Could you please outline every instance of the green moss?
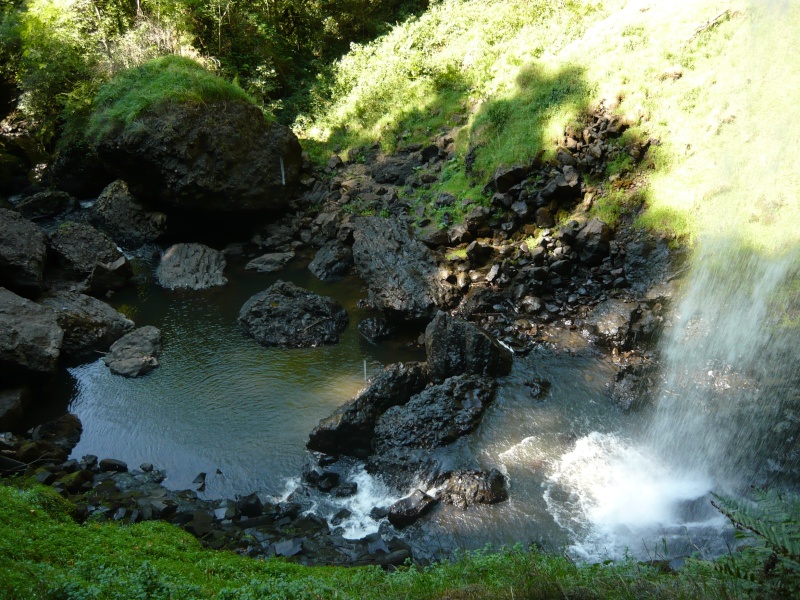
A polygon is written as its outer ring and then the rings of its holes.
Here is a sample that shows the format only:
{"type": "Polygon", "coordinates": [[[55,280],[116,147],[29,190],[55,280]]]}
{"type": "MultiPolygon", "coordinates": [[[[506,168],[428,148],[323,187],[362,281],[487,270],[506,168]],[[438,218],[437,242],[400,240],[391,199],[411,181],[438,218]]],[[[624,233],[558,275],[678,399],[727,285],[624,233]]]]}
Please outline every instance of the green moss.
{"type": "Polygon", "coordinates": [[[88,135],[95,138],[117,126],[135,127],[136,120],[146,114],[154,112],[173,104],[194,104],[227,101],[253,102],[252,98],[238,86],[209,72],[201,65],[192,59],[176,56],[167,56],[149,61],[141,66],[123,72],[100,88],[94,100],[94,110],[89,122],[88,135]]]}

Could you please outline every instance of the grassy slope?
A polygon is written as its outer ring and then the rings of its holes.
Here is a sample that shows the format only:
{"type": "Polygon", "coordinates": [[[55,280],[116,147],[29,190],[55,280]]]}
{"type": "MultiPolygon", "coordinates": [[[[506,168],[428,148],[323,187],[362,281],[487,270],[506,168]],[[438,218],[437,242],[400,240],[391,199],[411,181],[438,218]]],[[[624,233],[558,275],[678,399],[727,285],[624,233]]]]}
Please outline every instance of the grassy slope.
{"type": "Polygon", "coordinates": [[[90,598],[192,599],[197,598],[255,599],[348,598],[358,599],[523,598],[601,597],[606,598],[675,598],[720,597],[725,589],[730,594],[736,589],[731,580],[721,579],[707,568],[680,576],[660,574],[657,569],[631,563],[579,567],[562,557],[511,550],[493,554],[473,553],[456,562],[425,568],[402,569],[390,574],[376,568],[307,568],[276,559],[265,561],[249,559],[227,552],[204,550],[193,537],[170,525],[154,522],[122,527],[114,524],[76,525],[68,515],[69,505],[48,488],[36,487],[25,489],[0,485],[0,596],[5,600],[43,598],[83,599],[90,598]]]}
{"type": "Polygon", "coordinates": [[[800,233],[781,224],[799,222],[800,210],[785,181],[797,180],[799,165],[786,150],[800,142],[800,127],[789,110],[800,103],[800,56],[792,50],[793,33],[800,29],[800,7],[797,3],[748,0],[689,0],[485,1],[444,0],[418,19],[405,23],[372,44],[355,48],[337,66],[333,100],[297,124],[319,154],[378,141],[388,150],[403,141],[422,141],[465,118],[457,137],[458,157],[444,169],[445,190],[473,199],[497,166],[529,161],[541,150],[552,156],[562,129],[602,102],[633,125],[627,140],[652,138],[660,141],[644,165],[649,185],[644,192],[648,206],[639,223],[659,231],[695,238],[703,232],[734,234],[759,248],[796,246],[800,233]],[[464,173],[463,159],[469,149],[478,146],[474,176],[464,173]],[[737,221],[720,217],[737,212],[737,221]]]}

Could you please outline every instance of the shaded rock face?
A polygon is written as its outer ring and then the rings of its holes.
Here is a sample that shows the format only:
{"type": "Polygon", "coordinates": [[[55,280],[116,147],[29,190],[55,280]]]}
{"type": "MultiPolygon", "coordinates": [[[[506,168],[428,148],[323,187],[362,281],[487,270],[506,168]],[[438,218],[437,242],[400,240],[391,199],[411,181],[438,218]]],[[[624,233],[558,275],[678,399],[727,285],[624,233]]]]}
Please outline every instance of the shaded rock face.
{"type": "Polygon", "coordinates": [[[496,468],[488,472],[470,470],[454,472],[450,474],[440,497],[442,502],[465,509],[474,504],[495,504],[509,499],[504,476],[496,468]]]}
{"type": "Polygon", "coordinates": [[[50,235],[50,245],[64,269],[71,275],[82,278],[89,276],[99,263],[112,264],[124,257],[110,238],[90,225],[84,223],[66,222],[50,235]]]}
{"type": "Polygon", "coordinates": [[[126,183],[120,179],[108,185],[102,192],[93,208],[94,215],[104,228],[119,244],[132,248],[156,241],[166,233],[167,221],[167,216],[161,212],[150,210],[131,194],[126,183]]]}
{"type": "Polygon", "coordinates": [[[412,236],[406,225],[397,220],[377,217],[363,217],[355,220],[353,252],[354,261],[361,277],[368,285],[370,301],[374,307],[385,311],[390,315],[412,320],[419,320],[432,317],[437,308],[449,306],[456,296],[455,288],[442,278],[435,256],[428,247],[412,236]]]}
{"type": "Polygon", "coordinates": [[[40,228],[17,213],[6,209],[0,209],[0,284],[22,293],[35,293],[41,290],[43,281],[43,275],[46,258],[46,236],[40,228]]]}
{"type": "Polygon", "coordinates": [[[413,397],[405,405],[389,408],[378,420],[375,427],[374,447],[378,453],[393,448],[412,448],[431,449],[450,444],[475,429],[479,423],[485,409],[494,398],[496,387],[495,381],[474,376],[460,375],[449,379],[438,385],[432,386],[413,397]]]}
{"type": "Polygon", "coordinates": [[[3,288],[0,288],[0,373],[53,373],[56,369],[64,334],[51,308],[44,307],[23,298],[3,288]]]}
{"type": "Polygon", "coordinates": [[[10,431],[15,429],[22,419],[26,405],[28,405],[30,400],[30,390],[24,387],[19,387],[14,389],[0,390],[0,431],[10,431]]]}
{"type": "Polygon", "coordinates": [[[71,210],[77,206],[77,200],[72,196],[66,192],[57,190],[45,190],[26,198],[17,205],[17,210],[25,217],[32,220],[51,218],[71,210]]]}
{"type": "Polygon", "coordinates": [[[331,240],[324,245],[317,252],[314,258],[308,266],[309,270],[318,278],[323,281],[329,281],[346,275],[354,265],[352,249],[338,240],[331,240]]]}
{"type": "Polygon", "coordinates": [[[581,262],[587,265],[593,266],[601,263],[603,259],[609,255],[610,251],[610,241],[612,233],[610,228],[604,222],[597,218],[592,218],[584,227],[580,229],[575,237],[575,243],[578,248],[581,262]]]}
{"type": "Polygon", "coordinates": [[[415,490],[412,494],[399,500],[389,508],[388,521],[395,527],[399,529],[403,528],[413,523],[432,510],[438,502],[435,498],[419,490],[415,490]]]}
{"type": "Polygon", "coordinates": [[[225,285],[228,281],[223,275],[226,263],[223,253],[201,244],[175,244],[167,249],[163,255],[156,271],[156,278],[159,285],[168,289],[175,289],[180,288],[194,290],[200,290],[212,287],[225,285]]]}
{"type": "Polygon", "coordinates": [[[93,352],[106,350],[117,340],[134,327],[133,322],[107,304],[93,297],[71,292],[60,292],[42,300],[42,304],[53,309],[59,326],[65,331],[62,346],[62,353],[74,356],[83,356],[93,352]]]}
{"type": "Polygon", "coordinates": [[[141,126],[127,132],[118,128],[100,139],[97,150],[108,169],[126,181],[134,195],[162,205],[180,209],[229,212],[257,210],[278,210],[285,205],[302,168],[301,148],[296,136],[285,126],[267,123],[259,108],[239,101],[175,106],[164,114],[144,116],[141,120],[141,126]]]}
{"type": "Polygon", "coordinates": [[[319,345],[337,343],[348,322],[348,315],[344,308],[332,298],[320,296],[288,282],[278,281],[268,289],[251,297],[242,307],[239,314],[239,321],[245,332],[266,346],[296,347],[314,347],[319,345]]]}
{"type": "Polygon", "coordinates": [[[161,351],[161,331],[154,326],[145,326],[130,332],[115,342],[111,347],[109,353],[103,358],[104,362],[113,373],[127,377],[135,377],[147,374],[159,365],[158,358],[161,351]]]}
{"type": "Polygon", "coordinates": [[[362,391],[350,402],[341,407],[332,415],[324,420],[312,431],[307,445],[309,449],[329,454],[343,454],[361,456],[369,454],[371,450],[375,424],[379,416],[393,406],[405,404],[414,395],[422,391],[427,382],[427,373],[424,363],[397,363],[388,366],[362,391]]]}
{"type": "Polygon", "coordinates": [[[82,424],[80,420],[76,415],[68,413],[54,420],[38,426],[32,431],[32,439],[35,441],[43,441],[54,445],[68,453],[78,444],[82,431],[82,424]]]}
{"type": "Polygon", "coordinates": [[[439,312],[427,327],[425,333],[425,343],[428,366],[431,379],[437,383],[453,375],[468,374],[495,377],[506,375],[511,371],[513,358],[511,351],[501,345],[485,331],[466,321],[452,317],[443,312],[439,312]]]}

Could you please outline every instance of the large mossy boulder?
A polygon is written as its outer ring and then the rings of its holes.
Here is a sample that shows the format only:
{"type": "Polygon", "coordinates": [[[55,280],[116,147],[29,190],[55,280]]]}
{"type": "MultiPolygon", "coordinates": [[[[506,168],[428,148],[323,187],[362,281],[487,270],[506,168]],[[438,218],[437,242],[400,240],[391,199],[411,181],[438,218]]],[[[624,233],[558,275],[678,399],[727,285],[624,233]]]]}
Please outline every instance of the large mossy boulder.
{"type": "Polygon", "coordinates": [[[282,209],[300,175],[302,160],[300,143],[289,128],[268,121],[261,110],[253,104],[241,89],[207,72],[197,62],[174,56],[154,60],[122,74],[100,90],[97,98],[98,110],[94,116],[92,133],[97,141],[97,152],[107,168],[128,183],[131,192],[140,200],[175,209],[231,212],[282,209]]]}

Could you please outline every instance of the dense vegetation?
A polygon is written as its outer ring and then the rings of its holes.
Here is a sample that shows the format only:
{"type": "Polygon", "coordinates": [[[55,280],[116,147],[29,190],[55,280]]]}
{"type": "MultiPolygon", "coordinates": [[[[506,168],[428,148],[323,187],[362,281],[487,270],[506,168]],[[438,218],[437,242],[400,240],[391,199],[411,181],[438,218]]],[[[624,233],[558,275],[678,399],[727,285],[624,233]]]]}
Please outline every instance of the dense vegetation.
{"type": "Polygon", "coordinates": [[[466,554],[452,563],[441,563],[426,568],[409,566],[388,574],[379,568],[302,567],[279,559],[255,560],[229,553],[202,549],[197,539],[170,525],[154,521],[125,527],[112,524],[76,524],[69,514],[73,507],[48,488],[0,484],[0,588],[8,600],[40,598],[79,599],[122,598],[161,599],[223,598],[228,599],[307,599],[330,598],[376,599],[497,598],[697,598],[792,597],[800,591],[798,536],[797,502],[770,496],[764,512],[726,503],[732,518],[742,517],[748,529],[770,528],[779,530],[743,554],[729,556],[716,563],[691,559],[680,572],[672,572],[657,561],[648,566],[631,560],[580,567],[561,555],[519,548],[466,554]]]}

